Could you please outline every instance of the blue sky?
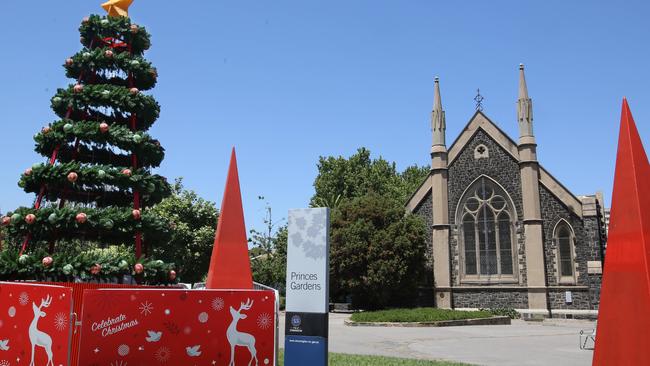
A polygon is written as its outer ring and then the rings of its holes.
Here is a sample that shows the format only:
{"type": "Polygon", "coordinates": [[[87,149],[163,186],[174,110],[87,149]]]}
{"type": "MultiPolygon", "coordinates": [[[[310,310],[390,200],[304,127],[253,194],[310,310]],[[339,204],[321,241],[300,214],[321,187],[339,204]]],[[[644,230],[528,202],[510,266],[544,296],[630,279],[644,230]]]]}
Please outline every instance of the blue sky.
{"type": "MultiPolygon", "coordinates": [[[[441,78],[442,99],[447,118],[447,139],[451,144],[472,115],[477,87],[484,97],[484,112],[515,140],[517,136],[515,108],[519,62],[525,63],[529,92],[533,100],[539,162],[577,195],[603,190],[609,206],[622,96],[627,96],[646,148],[650,148],[650,24],[647,20],[650,4],[646,1],[345,1],[170,1],[136,0],[129,10],[133,21],[148,28],[154,44],[146,56],[159,69],[159,83],[151,92],[162,106],[161,116],[150,132],[166,147],[166,158],[157,172],[171,178],[184,176],[186,186],[220,205],[231,146],[236,147],[247,225],[260,228],[264,205],[256,197],[263,194],[277,217],[286,217],[286,210],[308,205],[319,155],[350,155],[361,145],[404,168],[412,164],[428,164],[431,139],[429,116],[432,104],[434,74],[441,78]]],[[[32,135],[56,118],[48,103],[56,88],[68,85],[61,63],[80,49],[77,28],[82,18],[91,13],[104,13],[96,0],[67,0],[58,2],[14,1],[3,4],[2,56],[0,60],[0,211],[31,204],[34,195],[24,193],[16,184],[23,169],[45,159],[34,153],[32,135]]]]}

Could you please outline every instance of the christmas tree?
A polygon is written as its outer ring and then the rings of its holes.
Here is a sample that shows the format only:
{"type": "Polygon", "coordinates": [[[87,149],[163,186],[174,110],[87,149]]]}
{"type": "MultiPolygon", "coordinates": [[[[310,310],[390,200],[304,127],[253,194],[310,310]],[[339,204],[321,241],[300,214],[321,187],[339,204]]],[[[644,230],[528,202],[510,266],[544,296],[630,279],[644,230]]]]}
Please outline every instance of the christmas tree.
{"type": "MultiPolygon", "coordinates": [[[[157,78],[156,69],[142,55],[150,47],[150,38],[145,28],[131,23],[126,10],[131,1],[123,0],[112,0],[102,6],[109,12],[108,16],[93,15],[84,19],[79,29],[83,49],[65,61],[66,75],[76,81],[64,89],[58,89],[51,101],[51,107],[59,119],[44,127],[35,137],[37,152],[47,158],[47,162],[35,164],[24,172],[18,183],[25,191],[37,195],[33,207],[21,207],[3,217],[2,222],[11,238],[20,238],[18,256],[25,265],[27,253],[46,250],[54,253],[57,240],[80,240],[96,242],[102,245],[134,243],[135,260],[140,259],[146,246],[168,239],[170,224],[147,209],[172,193],[166,178],[151,173],[151,169],[158,167],[163,159],[164,151],[159,142],[146,132],[159,116],[160,107],[153,97],[142,92],[154,88],[157,78]]],[[[53,268],[50,256],[43,259],[43,266],[53,268]]],[[[125,267],[121,260],[119,267],[125,267]]]]}

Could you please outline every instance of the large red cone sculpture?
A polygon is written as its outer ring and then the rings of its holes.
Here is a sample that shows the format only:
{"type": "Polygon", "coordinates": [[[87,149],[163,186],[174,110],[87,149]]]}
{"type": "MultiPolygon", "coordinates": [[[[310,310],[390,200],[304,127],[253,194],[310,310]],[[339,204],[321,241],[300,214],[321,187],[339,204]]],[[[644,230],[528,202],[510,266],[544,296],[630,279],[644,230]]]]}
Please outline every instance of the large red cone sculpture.
{"type": "Polygon", "coordinates": [[[253,286],[248,247],[237,167],[235,151],[233,147],[230,164],[215,239],[206,285],[207,289],[252,289],[253,286]]]}
{"type": "Polygon", "coordinates": [[[650,166],[626,100],[624,98],[623,103],[619,141],[613,191],[608,243],[605,260],[593,365],[650,365],[650,185],[650,166]]]}

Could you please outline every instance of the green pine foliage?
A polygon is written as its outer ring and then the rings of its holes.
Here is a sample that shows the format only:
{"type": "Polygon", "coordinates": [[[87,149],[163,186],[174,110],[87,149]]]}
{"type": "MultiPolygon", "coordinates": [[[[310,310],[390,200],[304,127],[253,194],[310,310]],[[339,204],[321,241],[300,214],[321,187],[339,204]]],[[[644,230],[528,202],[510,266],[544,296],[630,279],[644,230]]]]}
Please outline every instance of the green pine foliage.
{"type": "Polygon", "coordinates": [[[141,284],[154,285],[170,284],[176,282],[169,277],[170,271],[174,269],[174,264],[151,258],[142,257],[137,261],[131,247],[121,246],[111,246],[104,248],[99,248],[95,244],[83,243],[79,241],[69,241],[52,255],[52,264],[48,266],[43,265],[42,259],[50,255],[45,249],[39,248],[21,256],[17,250],[11,249],[0,252],[0,279],[14,281],[32,280],[54,282],[72,282],[76,281],[89,282],[100,282],[123,283],[125,276],[131,276],[133,280],[141,284]],[[143,264],[143,273],[136,273],[134,268],[136,263],[143,264]],[[94,272],[92,267],[99,268],[99,271],[94,272]]]}
{"type": "MultiPolygon", "coordinates": [[[[19,185],[28,193],[44,196],[40,209],[22,207],[8,213],[3,222],[6,237],[0,276],[4,278],[21,278],[30,273],[37,277],[59,278],[69,276],[83,279],[88,276],[88,265],[103,263],[106,277],[131,272],[136,258],[105,255],[79,248],[81,253],[53,253],[54,263],[46,268],[40,262],[50,244],[61,241],[67,244],[76,240],[86,244],[112,248],[116,245],[126,245],[132,250],[135,233],[141,233],[146,248],[167,243],[171,235],[170,223],[151,208],[171,195],[171,188],[165,178],[151,172],[164,159],[164,149],[147,131],[159,116],[160,108],[156,100],[144,92],[156,86],[157,71],[142,55],[152,42],[145,28],[132,23],[129,18],[93,15],[83,20],[79,29],[83,48],[64,62],[65,74],[74,80],[68,87],[58,89],[51,100],[51,108],[60,119],[49,124],[35,135],[36,151],[48,161],[35,164],[20,177],[19,185]],[[25,238],[29,238],[29,262],[17,262],[18,249],[25,238]],[[133,211],[136,194],[140,197],[140,212],[133,211]],[[61,272],[64,265],[73,265],[71,274],[61,272]],[[82,212],[86,220],[77,219],[82,212]],[[131,267],[122,268],[125,262],[131,267]]],[[[158,260],[146,259],[151,282],[162,282],[167,273],[157,280],[158,271],[169,271],[170,265],[158,260]]]]}

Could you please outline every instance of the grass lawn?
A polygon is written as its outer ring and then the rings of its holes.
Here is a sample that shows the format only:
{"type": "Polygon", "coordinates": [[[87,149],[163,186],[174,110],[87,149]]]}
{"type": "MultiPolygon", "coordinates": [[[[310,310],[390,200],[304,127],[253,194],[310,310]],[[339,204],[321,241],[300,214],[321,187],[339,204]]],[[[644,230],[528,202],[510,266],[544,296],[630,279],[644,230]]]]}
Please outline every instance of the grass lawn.
{"type": "MultiPolygon", "coordinates": [[[[329,353],[329,365],[332,366],[470,366],[467,364],[442,361],[437,361],[417,360],[375,356],[351,355],[345,354],[329,353]]],[[[280,350],[279,357],[279,362],[278,366],[284,366],[284,358],[283,350],[280,350]]]]}
{"type": "Polygon", "coordinates": [[[395,309],[354,313],[351,317],[351,321],[364,322],[428,322],[452,320],[470,319],[485,318],[492,317],[493,313],[484,310],[480,311],[461,311],[448,309],[428,308],[414,308],[412,309],[395,309]]]}

